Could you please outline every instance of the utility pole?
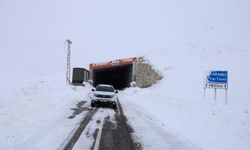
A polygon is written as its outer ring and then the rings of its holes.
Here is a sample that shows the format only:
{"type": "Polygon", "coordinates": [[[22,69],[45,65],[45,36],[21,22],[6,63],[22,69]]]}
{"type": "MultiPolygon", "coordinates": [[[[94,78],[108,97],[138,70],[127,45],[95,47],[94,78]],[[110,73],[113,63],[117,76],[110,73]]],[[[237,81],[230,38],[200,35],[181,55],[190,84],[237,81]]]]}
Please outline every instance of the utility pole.
{"type": "Polygon", "coordinates": [[[66,40],[67,44],[67,63],[66,78],[66,84],[70,84],[70,70],[71,70],[70,66],[71,60],[70,62],[71,54],[70,44],[71,44],[73,43],[69,40],[66,40]]]}

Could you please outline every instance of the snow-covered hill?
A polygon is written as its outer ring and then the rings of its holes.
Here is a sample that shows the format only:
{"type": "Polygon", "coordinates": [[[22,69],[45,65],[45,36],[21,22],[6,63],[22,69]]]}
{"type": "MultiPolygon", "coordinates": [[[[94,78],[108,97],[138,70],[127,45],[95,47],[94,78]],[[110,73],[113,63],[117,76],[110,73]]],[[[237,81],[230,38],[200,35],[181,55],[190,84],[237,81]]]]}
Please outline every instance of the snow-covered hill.
{"type": "Polygon", "coordinates": [[[127,89],[120,95],[122,104],[125,108],[126,115],[137,133],[136,137],[140,140],[144,142],[145,149],[165,149],[169,143],[159,144],[164,143],[162,139],[164,135],[180,135],[202,149],[206,150],[217,149],[215,150],[227,149],[233,150],[237,149],[246,150],[250,147],[250,131],[249,127],[250,121],[250,116],[249,112],[250,108],[249,98],[250,98],[248,85],[250,82],[249,78],[250,70],[246,68],[249,62],[250,51],[242,51],[230,49],[222,49],[220,48],[212,50],[198,50],[201,48],[195,48],[184,51],[164,51],[148,53],[156,68],[160,69],[165,76],[158,84],[146,89],[133,88],[127,89]],[[228,105],[225,105],[225,90],[219,90],[216,103],[214,100],[214,89],[206,89],[206,98],[204,99],[203,91],[204,81],[204,70],[211,70],[209,69],[221,70],[228,70],[229,74],[228,105]],[[160,138],[155,141],[154,138],[160,138]],[[154,132],[158,130],[162,132],[154,132]]]}

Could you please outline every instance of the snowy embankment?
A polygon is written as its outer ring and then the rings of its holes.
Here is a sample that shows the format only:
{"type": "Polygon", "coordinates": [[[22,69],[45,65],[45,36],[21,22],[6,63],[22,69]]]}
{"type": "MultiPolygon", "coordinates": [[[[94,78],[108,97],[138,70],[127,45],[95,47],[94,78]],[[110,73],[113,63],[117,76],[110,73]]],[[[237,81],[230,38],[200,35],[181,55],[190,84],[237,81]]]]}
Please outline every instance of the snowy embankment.
{"type": "Polygon", "coordinates": [[[53,150],[62,147],[68,139],[70,134],[75,130],[85,113],[77,116],[73,119],[68,118],[73,112],[70,108],[75,108],[77,103],[81,101],[88,100],[87,93],[90,90],[86,90],[82,87],[76,87],[66,86],[65,81],[52,81],[53,77],[49,77],[33,84],[33,85],[18,90],[14,90],[9,93],[5,93],[5,95],[1,95],[0,102],[0,116],[1,120],[0,127],[0,140],[1,142],[0,149],[21,149],[25,150],[30,149],[49,149],[53,150]]]}
{"type": "Polygon", "coordinates": [[[162,81],[155,85],[146,89],[132,88],[127,89],[119,94],[122,105],[130,123],[135,130],[135,137],[143,143],[145,149],[162,149],[176,145],[177,147],[171,149],[181,149],[178,145],[187,143],[192,144],[205,150],[220,150],[224,149],[231,150],[247,150],[250,146],[250,100],[249,88],[250,80],[250,70],[248,66],[250,63],[250,51],[224,50],[219,49],[212,51],[195,49],[186,51],[163,51],[159,53],[155,52],[147,55],[156,67],[163,73],[164,77],[162,81]],[[224,105],[224,90],[219,90],[218,97],[215,103],[213,90],[206,90],[206,100],[203,96],[203,72],[207,70],[228,70],[229,74],[228,105],[224,105]]]}

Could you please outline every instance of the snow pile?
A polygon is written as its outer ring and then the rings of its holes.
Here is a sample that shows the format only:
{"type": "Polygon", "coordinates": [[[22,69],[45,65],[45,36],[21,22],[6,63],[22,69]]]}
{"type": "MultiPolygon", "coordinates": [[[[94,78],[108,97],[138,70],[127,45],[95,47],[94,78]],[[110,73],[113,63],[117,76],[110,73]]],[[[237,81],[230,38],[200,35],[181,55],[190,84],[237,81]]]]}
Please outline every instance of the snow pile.
{"type": "Polygon", "coordinates": [[[0,127],[2,129],[0,132],[0,138],[1,142],[0,149],[56,149],[64,144],[63,143],[68,137],[74,128],[76,128],[78,123],[83,117],[84,113],[78,116],[74,119],[68,119],[68,117],[72,115],[72,110],[69,109],[75,107],[76,103],[84,100],[88,101],[87,92],[89,92],[82,87],[74,87],[66,86],[63,81],[55,81],[44,79],[37,82],[32,85],[27,87],[23,87],[22,90],[12,91],[8,93],[0,98],[0,116],[1,120],[0,127]]]}
{"type": "MultiPolygon", "coordinates": [[[[192,143],[205,150],[219,150],[224,149],[233,150],[238,149],[245,150],[250,147],[250,131],[249,127],[250,123],[250,101],[249,103],[250,96],[248,86],[250,82],[250,71],[247,67],[250,63],[250,51],[244,51],[221,49],[208,50],[199,47],[192,50],[182,51],[161,51],[150,53],[146,56],[151,59],[156,68],[160,69],[165,76],[158,84],[146,89],[132,88],[126,90],[120,93],[120,99],[129,121],[136,131],[136,135],[145,145],[145,149],[152,149],[157,144],[152,141],[159,140],[153,136],[149,136],[144,127],[142,122],[148,119],[137,122],[138,118],[142,118],[142,116],[149,116],[152,126],[156,123],[163,133],[174,132],[175,135],[180,135],[188,139],[192,143]],[[206,90],[206,99],[203,98],[203,72],[207,70],[222,70],[220,69],[229,71],[229,85],[228,94],[229,104],[224,106],[224,90],[219,90],[217,101],[214,103],[213,94],[213,90],[206,90]]],[[[154,135],[153,131],[150,135],[154,135]]]]}

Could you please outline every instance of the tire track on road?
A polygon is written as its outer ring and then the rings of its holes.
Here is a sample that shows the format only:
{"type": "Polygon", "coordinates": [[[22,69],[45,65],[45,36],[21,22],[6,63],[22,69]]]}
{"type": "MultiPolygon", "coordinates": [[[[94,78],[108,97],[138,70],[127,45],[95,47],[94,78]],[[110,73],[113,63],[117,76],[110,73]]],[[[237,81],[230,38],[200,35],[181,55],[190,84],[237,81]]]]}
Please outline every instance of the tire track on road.
{"type": "Polygon", "coordinates": [[[109,117],[105,118],[103,126],[103,130],[102,135],[100,142],[99,149],[102,150],[139,150],[140,148],[139,143],[135,143],[135,142],[132,137],[131,133],[133,132],[132,128],[127,124],[127,120],[125,116],[124,115],[122,108],[118,100],[117,103],[117,108],[115,111],[115,123],[111,121],[109,117]]]}
{"type": "Polygon", "coordinates": [[[93,116],[94,116],[98,109],[99,108],[95,108],[91,110],[86,114],[86,115],[82,122],[81,121],[80,125],[72,137],[66,145],[63,150],[71,150],[74,146],[75,144],[78,140],[84,130],[93,116]]]}

